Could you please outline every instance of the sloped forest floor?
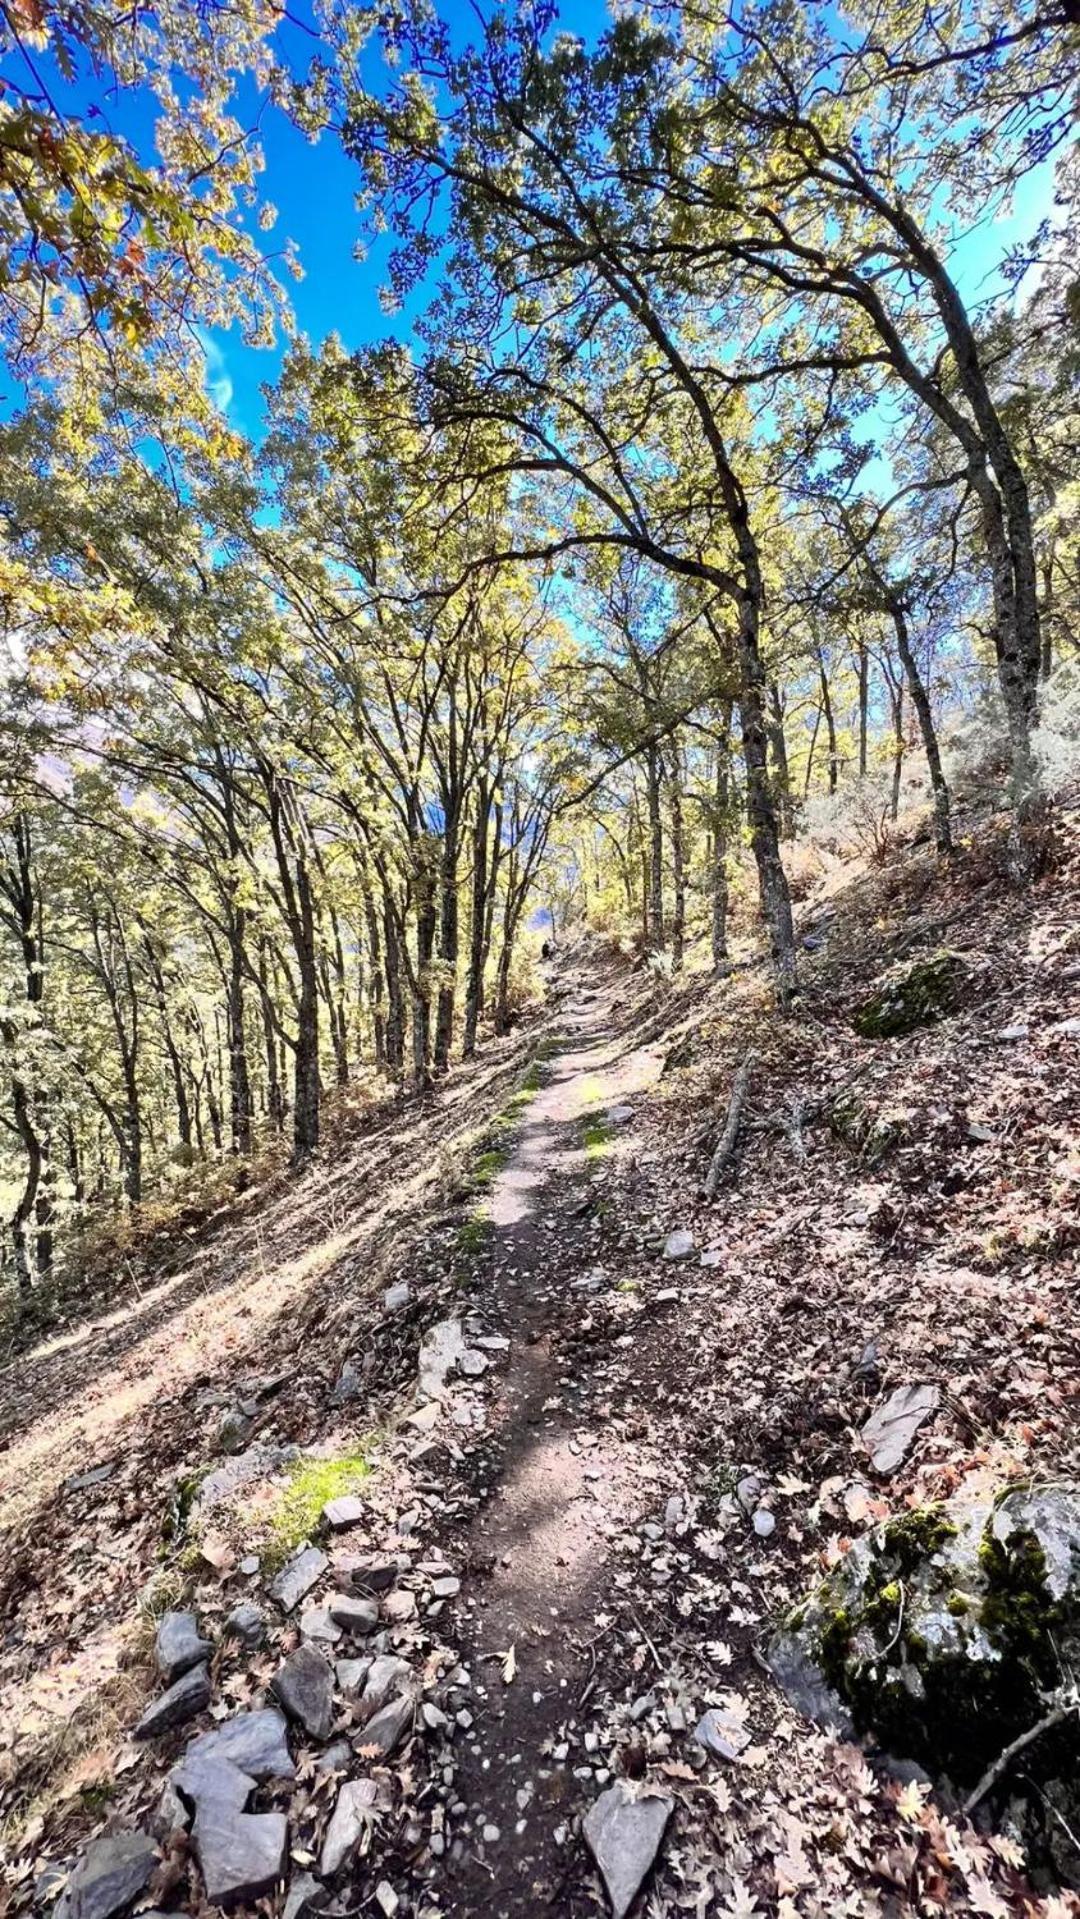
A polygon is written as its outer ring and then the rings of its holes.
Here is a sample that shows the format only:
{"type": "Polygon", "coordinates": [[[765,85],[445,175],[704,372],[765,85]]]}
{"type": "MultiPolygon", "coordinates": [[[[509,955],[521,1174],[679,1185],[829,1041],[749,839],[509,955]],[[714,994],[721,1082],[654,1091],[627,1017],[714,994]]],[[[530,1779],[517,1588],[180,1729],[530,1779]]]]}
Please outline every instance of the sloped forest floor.
{"type": "Polygon", "coordinates": [[[0,1796],[11,1910],[49,1910],[93,1835],[142,1828],[159,1843],[136,1908],[207,1910],[198,1844],[159,1804],[164,1778],[193,1735],[266,1704],[281,1662],[303,1641],[335,1663],[330,1718],[289,1726],[295,1778],[263,1783],[253,1804],[288,1816],[288,1869],[262,1911],[390,1915],[590,1915],[608,1909],[581,1818],[616,1780],[670,1799],[673,1811],[636,1913],[820,1919],[834,1915],[1077,1913],[1076,1895],[1032,1888],[1015,1838],[965,1820],[946,1799],[807,1724],[779,1692],[762,1658],[771,1623],[874,1521],[975,1483],[1077,1473],[1080,986],[1080,834],[1074,809],[1057,809],[1049,870],[1025,893],[1006,886],[1003,828],[982,821],[949,872],[920,844],[882,866],[842,872],[798,908],[804,985],[796,1013],[777,1013],[763,964],[668,985],[583,938],[553,964],[543,1016],[424,1101],[386,1103],[296,1183],[280,1181],[160,1270],[129,1275],[113,1308],[24,1354],[1,1375],[0,1796]],[[211,1642],[208,1709],[162,1737],[133,1741],[132,1728],[163,1687],[151,1660],[156,1618],[190,1605],[211,1642]],[[948,947],[960,960],[954,1011],[900,1038],[859,1038],[852,1017],[888,971],[948,947]],[[906,1382],[936,1385],[939,1406],[896,1471],[876,1474],[859,1433],[883,1396],[906,1382]],[[737,1155],[712,1203],[701,1186],[746,1049],[755,1052],[737,1155]],[[343,1787],[360,1778],[365,1808],[336,1867],[343,1787]],[[705,1752],[693,1735],[705,1708],[716,1708],[727,1756],[705,1752]],[[225,1625],[242,1601],[265,1615],[259,1644],[225,1625]],[[275,1581],[283,1562],[310,1582],[291,1606],[275,1581]],[[345,1494],[340,1530],[321,1526],[322,1500],[345,1494]],[[369,1602],[359,1636],[340,1599],[369,1602]]]}

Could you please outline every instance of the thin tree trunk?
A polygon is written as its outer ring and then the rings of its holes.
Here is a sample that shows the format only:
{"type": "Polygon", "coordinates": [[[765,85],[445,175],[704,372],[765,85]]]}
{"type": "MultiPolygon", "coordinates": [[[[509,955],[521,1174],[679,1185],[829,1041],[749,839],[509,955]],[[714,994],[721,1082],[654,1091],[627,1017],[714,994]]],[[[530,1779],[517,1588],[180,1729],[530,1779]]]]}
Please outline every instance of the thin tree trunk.
{"type": "Polygon", "coordinates": [[[720,730],[717,742],[717,760],[714,792],[711,951],[714,971],[719,971],[728,956],[727,925],[729,902],[729,885],[727,867],[728,839],[728,821],[730,801],[730,748],[731,704],[728,700],[722,709],[720,730]]]}
{"type": "Polygon", "coordinates": [[[663,888],[663,830],[660,793],[661,761],[659,749],[651,742],[644,755],[649,836],[647,857],[648,867],[646,933],[648,948],[654,952],[661,952],[666,945],[663,888]]]}
{"type": "Polygon", "coordinates": [[[777,683],[773,679],[769,684],[769,703],[770,715],[768,730],[774,766],[774,785],[776,794],[780,839],[790,839],[794,831],[794,813],[784,720],[783,704],[777,683]]]}
{"type": "Polygon", "coordinates": [[[948,856],[952,851],[950,795],[944,773],[929,697],[912,648],[905,615],[898,601],[890,596],[890,604],[900,658],[915,709],[928,766],[933,796],[936,842],[939,851],[948,856]]]}
{"type": "Polygon", "coordinates": [[[673,881],[673,909],[671,925],[671,944],[672,970],[676,975],[683,970],[685,950],[686,897],[686,848],[681,785],[682,773],[680,757],[676,743],[672,742],[667,765],[673,881]]]}
{"type": "Polygon", "coordinates": [[[469,935],[469,958],[466,991],[463,1042],[463,1058],[471,1058],[475,1054],[479,1022],[483,1011],[484,989],[485,928],[487,905],[488,865],[489,797],[487,785],[482,783],[477,792],[475,821],[473,827],[469,935]]]}
{"type": "Polygon", "coordinates": [[[456,817],[448,808],[445,818],[441,867],[441,889],[439,943],[440,976],[437,1005],[434,1050],[434,1069],[442,1075],[448,1070],[454,1029],[457,966],[459,954],[459,908],[457,882],[458,831],[456,817]]]}

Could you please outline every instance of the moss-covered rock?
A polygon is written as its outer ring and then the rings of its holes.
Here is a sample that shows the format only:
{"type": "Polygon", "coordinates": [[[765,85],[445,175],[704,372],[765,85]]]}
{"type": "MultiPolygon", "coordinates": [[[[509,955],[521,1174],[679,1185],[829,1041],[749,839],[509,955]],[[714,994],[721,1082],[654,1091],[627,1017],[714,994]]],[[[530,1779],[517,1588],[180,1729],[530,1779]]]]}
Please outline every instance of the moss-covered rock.
{"type": "MultiPolygon", "coordinates": [[[[870,1733],[883,1748],[964,1785],[972,1783],[1010,1742],[1045,1715],[1045,1700],[1080,1657],[1080,1487],[1013,1490],[993,1500],[922,1509],[887,1522],[856,1544],[818,1589],[784,1621],[772,1644],[772,1662],[777,1675],[804,1710],[841,1731],[870,1733]]],[[[1072,1765],[1080,1755],[1080,1730],[1072,1724],[1072,1765]]],[[[1050,1755],[1060,1775],[1061,1750],[1050,1755]]]]}
{"type": "Polygon", "coordinates": [[[901,1036],[940,1019],[955,1011],[963,1001],[969,978],[968,968],[962,956],[948,949],[941,949],[891,973],[879,988],[854,1014],[853,1025],[863,1037],[876,1038],[901,1036]]]}
{"type": "Polygon", "coordinates": [[[892,1151],[912,1138],[910,1117],[898,1109],[878,1110],[852,1092],[837,1098],[828,1110],[828,1119],[831,1131],[861,1160],[869,1167],[874,1168],[892,1151]]]}

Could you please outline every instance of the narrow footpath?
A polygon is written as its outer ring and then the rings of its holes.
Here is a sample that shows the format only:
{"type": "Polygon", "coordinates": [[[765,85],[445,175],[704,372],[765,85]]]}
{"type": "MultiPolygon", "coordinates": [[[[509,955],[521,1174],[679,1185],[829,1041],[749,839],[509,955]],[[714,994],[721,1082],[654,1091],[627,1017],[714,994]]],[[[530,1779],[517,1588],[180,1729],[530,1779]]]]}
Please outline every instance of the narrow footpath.
{"type": "Polygon", "coordinates": [[[491,1252],[476,1280],[486,1316],[512,1343],[499,1399],[492,1410],[493,1454],[486,1463],[491,1491],[461,1544],[461,1564],[472,1570],[461,1618],[463,1657],[476,1677],[477,1720],[459,1761],[456,1791],[470,1812],[446,1888],[447,1909],[457,1914],[534,1914],[559,1897],[568,1870],[581,1867],[580,1849],[569,1844],[571,1812],[584,1787],[605,1784],[590,1768],[579,1724],[604,1623],[601,1615],[611,1534],[635,1522],[643,1502],[639,1452],[610,1431],[590,1368],[561,1358],[556,1333],[561,1322],[588,1316],[590,1295],[617,1276],[600,1274],[593,1263],[603,1201],[603,1164],[609,1155],[633,1151],[633,1099],[658,1077],[662,1055],[618,1035],[625,980],[594,987],[577,974],[568,978],[561,1036],[544,1085],[528,1107],[516,1146],[491,1191],[491,1252]]]}

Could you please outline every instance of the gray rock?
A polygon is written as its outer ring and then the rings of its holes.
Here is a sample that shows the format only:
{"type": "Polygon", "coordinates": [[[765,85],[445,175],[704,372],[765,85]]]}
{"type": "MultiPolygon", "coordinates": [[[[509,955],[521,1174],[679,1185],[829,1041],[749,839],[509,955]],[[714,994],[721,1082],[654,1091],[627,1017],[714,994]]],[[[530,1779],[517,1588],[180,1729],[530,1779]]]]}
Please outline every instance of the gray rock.
{"type": "Polygon", "coordinates": [[[57,1906],[55,1919],[108,1919],[128,1906],[145,1888],[159,1861],[158,1849],[149,1835],[140,1831],[112,1835],[92,1841],[79,1861],[57,1906]]]}
{"type": "Polygon", "coordinates": [[[625,1919],[655,1860],[672,1811],[672,1799],[651,1791],[639,1795],[627,1781],[619,1781],[600,1795],[584,1819],[583,1834],[604,1880],[614,1919],[625,1919]]]}
{"type": "Polygon", "coordinates": [[[736,1485],[736,1498],[748,1516],[756,1511],[764,1483],[756,1474],[749,1473],[739,1479],[736,1485]]]}
{"type": "Polygon", "coordinates": [[[332,1405],[339,1406],[352,1403],[361,1397],[364,1385],[364,1376],[362,1366],[358,1366],[354,1360],[348,1358],[342,1366],[330,1396],[332,1405]]]}
{"type": "Polygon", "coordinates": [[[240,1454],[244,1448],[250,1429],[250,1420],[238,1406],[226,1412],[221,1421],[218,1433],[218,1444],[221,1450],[229,1454],[240,1454]]]}
{"type": "Polygon", "coordinates": [[[270,1588],[271,1595],[285,1611],[291,1611],[323,1575],[329,1563],[326,1555],[315,1546],[306,1546],[293,1556],[275,1577],[270,1588]]]}
{"type": "Polygon", "coordinates": [[[230,1458],[201,1481],[192,1510],[192,1520],[196,1528],[216,1509],[230,1504],[250,1486],[268,1477],[291,1457],[295,1457],[295,1448],[276,1446],[257,1441],[235,1457],[230,1458]]]}
{"type": "Polygon", "coordinates": [[[314,1646],[303,1645],[295,1650],[273,1676],[270,1685],[289,1717],[301,1723],[312,1737],[322,1740],[329,1736],[333,1722],[333,1674],[328,1662],[314,1646]]]}
{"type": "Polygon", "coordinates": [[[193,1741],[186,1750],[185,1763],[205,1758],[226,1760],[258,1781],[275,1778],[290,1779],[296,1774],[286,1741],[286,1724],[281,1714],[271,1707],[239,1714],[193,1741]]]}
{"type": "Polygon", "coordinates": [[[212,1694],[207,1666],[203,1665],[188,1671],[146,1709],[133,1731],[133,1738],[140,1740],[154,1738],[179,1726],[205,1709],[210,1703],[212,1694]]]}
{"type": "Polygon", "coordinates": [[[207,1661],[213,1652],[213,1645],[199,1633],[194,1613],[187,1611],[168,1611],[162,1616],[156,1636],[155,1655],[158,1666],[167,1682],[171,1683],[193,1667],[207,1661]]]}
{"type": "Polygon", "coordinates": [[[446,1575],[433,1580],[432,1587],[433,1596],[438,1599],[447,1599],[457,1596],[460,1592],[461,1584],[460,1579],[452,1575],[446,1575]]]}
{"type": "Polygon", "coordinates": [[[265,1616],[260,1608],[252,1602],[243,1602],[233,1609],[225,1621],[225,1633],[239,1639],[248,1647],[255,1648],[261,1644],[266,1634],[265,1616]]]}
{"type": "Polygon", "coordinates": [[[688,1229],[676,1229],[667,1235],[663,1247],[663,1258],[672,1261],[681,1260],[690,1256],[695,1251],[695,1242],[693,1234],[688,1229]]]}
{"type": "Polygon", "coordinates": [[[283,1911],[282,1919],[301,1919],[302,1914],[317,1901],[323,1890],[318,1881],[313,1874],[301,1871],[293,1875],[283,1911]]]}
{"type": "Polygon", "coordinates": [[[368,1718],[381,1708],[393,1694],[401,1690],[412,1681],[412,1670],[407,1661],[398,1656],[382,1654],[372,1660],[360,1703],[360,1710],[368,1718]]]}
{"type": "Polygon", "coordinates": [[[605,1117],[607,1124],[614,1127],[626,1125],[632,1122],[635,1116],[635,1109],[628,1105],[616,1105],[606,1110],[605,1117]]]}
{"type": "Polygon", "coordinates": [[[426,1333],[421,1345],[419,1357],[419,1380],[420,1396],[423,1400],[438,1399],[444,1391],[448,1375],[458,1363],[466,1347],[466,1342],[461,1319],[455,1317],[439,1322],[426,1333]]]}
{"type": "Polygon", "coordinates": [[[319,1863],[319,1873],[328,1878],[338,1871],[353,1853],[376,1816],[375,1811],[377,1789],[374,1781],[364,1778],[348,1779],[341,1787],[327,1828],[319,1863]]]}
{"type": "Polygon", "coordinates": [[[774,1514],[768,1509],[761,1506],[753,1515],[753,1530],[758,1537],[764,1539],[770,1537],[775,1530],[776,1522],[774,1514]]]}
{"type": "Polygon", "coordinates": [[[302,1613],[300,1620],[300,1630],[304,1639],[331,1645],[335,1644],[342,1636],[342,1629],[333,1619],[330,1607],[310,1607],[302,1613]]]}
{"type": "MultiPolygon", "coordinates": [[[[1011,1742],[1045,1716],[1047,1693],[1080,1661],[1080,1486],[1059,1484],[904,1513],[860,1538],[806,1602],[789,1615],[768,1653],[773,1672],[802,1708],[835,1727],[842,1712],[858,1732],[870,1731],[890,1754],[915,1760],[963,1787],[973,1781],[1011,1742]]],[[[1054,1759],[1052,1740],[1024,1755],[1026,1772],[1054,1759]]]]}
{"type": "Polygon", "coordinates": [[[371,1658],[357,1658],[355,1659],[340,1659],[335,1664],[335,1677],[338,1688],[348,1696],[354,1696],[360,1693],[366,1681],[373,1663],[371,1658]]]}
{"type": "Polygon", "coordinates": [[[937,1387],[931,1384],[909,1384],[894,1391],[883,1405],[876,1410],[862,1430],[861,1439],[871,1457],[872,1468],[880,1474],[892,1473],[902,1463],[919,1428],[936,1411],[940,1397],[937,1387]]]}
{"type": "Polygon", "coordinates": [[[288,1832],[286,1816],[275,1812],[256,1814],[238,1812],[216,1801],[199,1808],[193,1827],[194,1848],[204,1881],[207,1900],[215,1904],[250,1903],[274,1890],[285,1869],[288,1832]]]}
{"type": "Polygon", "coordinates": [[[364,1636],[376,1629],[379,1616],[378,1604],[372,1600],[345,1594],[333,1596],[329,1605],[329,1614],[335,1624],[353,1636],[364,1636]]]}
{"type": "Polygon", "coordinates": [[[256,1781],[229,1761],[212,1755],[208,1756],[190,1751],[172,1770],[167,1784],[196,1814],[203,1806],[216,1806],[222,1810],[243,1811],[256,1781]]]}
{"type": "Polygon", "coordinates": [[[315,1772],[322,1774],[333,1772],[348,1772],[352,1762],[352,1747],[347,1739],[342,1738],[332,1742],[315,1759],[315,1772]]]}
{"type": "Polygon", "coordinates": [[[356,1563],[349,1575],[349,1586],[369,1592],[385,1592],[395,1585],[401,1569],[396,1559],[373,1559],[356,1563]]]}
{"type": "Polygon", "coordinates": [[[695,1730],[694,1736],[697,1742],[710,1752],[729,1761],[734,1761],[750,1742],[750,1736],[742,1722],[732,1713],[722,1708],[710,1708],[702,1716],[695,1730]]]}
{"type": "Polygon", "coordinates": [[[106,1482],[113,1477],[117,1469],[117,1461],[108,1461],[69,1477],[64,1482],[64,1491],[69,1492],[88,1490],[106,1482]]]}
{"type": "Polygon", "coordinates": [[[388,1757],[396,1748],[413,1721],[415,1708],[412,1695],[401,1694],[389,1701],[367,1722],[356,1736],[356,1746],[363,1751],[373,1747],[381,1757],[388,1757]]]}
{"type": "Polygon", "coordinates": [[[383,1295],[383,1308],[386,1313],[395,1313],[402,1310],[409,1305],[411,1298],[411,1289],[408,1281],[400,1281],[385,1289],[383,1295]]]}
{"type": "Polygon", "coordinates": [[[342,1495],[327,1502],[322,1509],[322,1519],[333,1530],[349,1528],[363,1521],[369,1515],[369,1508],[362,1499],[354,1495],[342,1495]]]}
{"type": "Polygon", "coordinates": [[[491,1363],[487,1356],[480,1350],[470,1347],[461,1354],[458,1364],[459,1373],[465,1378],[478,1378],[483,1376],[489,1368],[491,1363]]]}

